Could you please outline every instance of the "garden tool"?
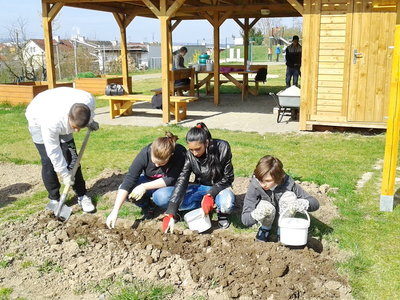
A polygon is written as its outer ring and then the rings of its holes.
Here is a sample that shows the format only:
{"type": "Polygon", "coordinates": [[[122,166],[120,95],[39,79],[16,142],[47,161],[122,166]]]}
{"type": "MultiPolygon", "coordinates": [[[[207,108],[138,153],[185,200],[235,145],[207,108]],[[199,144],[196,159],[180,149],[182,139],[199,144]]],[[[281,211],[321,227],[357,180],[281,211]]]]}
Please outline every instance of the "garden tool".
{"type": "MultiPolygon", "coordinates": [[[[61,220],[62,221],[67,221],[70,216],[72,212],[72,208],[64,204],[71,186],[72,185],[65,185],[65,186],[59,202],[55,203],[49,203],[46,209],[52,210],[55,214],[56,218],[61,220]]],[[[80,165],[80,162],[87,144],[90,134],[91,130],[89,129],[88,129],[80,150],[79,153],[78,157],[75,163],[71,172],[71,176],[74,181],[75,175],[77,170],[80,165]]]]}

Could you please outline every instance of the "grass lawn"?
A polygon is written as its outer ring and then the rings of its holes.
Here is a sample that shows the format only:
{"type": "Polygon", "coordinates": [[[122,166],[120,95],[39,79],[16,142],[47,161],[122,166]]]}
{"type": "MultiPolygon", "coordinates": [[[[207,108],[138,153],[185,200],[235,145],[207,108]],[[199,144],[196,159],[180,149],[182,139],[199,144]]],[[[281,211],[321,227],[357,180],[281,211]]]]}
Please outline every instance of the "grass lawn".
{"type": "MultiPolygon", "coordinates": [[[[349,253],[349,259],[337,267],[350,278],[353,294],[356,299],[398,299],[400,294],[400,229],[400,211],[397,207],[393,213],[383,213],[379,211],[380,182],[382,170],[374,168],[377,162],[383,158],[384,146],[384,135],[366,136],[356,134],[336,133],[270,134],[243,133],[221,130],[212,130],[213,137],[222,138],[230,142],[233,154],[233,163],[236,176],[250,176],[259,158],[264,155],[269,154],[278,156],[284,164],[285,170],[296,179],[329,185],[338,188],[337,194],[333,195],[342,217],[333,222],[333,232],[324,232],[323,237],[349,253]],[[361,190],[356,190],[357,182],[365,172],[372,172],[373,176],[361,190]]],[[[106,168],[117,169],[126,172],[132,160],[141,149],[155,138],[164,134],[165,127],[152,128],[148,127],[104,126],[91,136],[83,161],[83,171],[87,179],[95,177],[106,168]]],[[[39,164],[39,157],[27,131],[27,123],[24,116],[25,106],[13,107],[0,105],[0,117],[3,123],[0,127],[0,161],[21,164],[39,164]]],[[[0,221],[13,219],[18,220],[35,211],[42,209],[45,202],[46,193],[42,191],[30,197],[16,201],[0,209],[0,221]]],[[[188,128],[172,125],[167,128],[178,135],[182,144],[188,128]]],[[[75,135],[78,147],[82,144],[85,133],[84,131],[75,135]]],[[[138,83],[137,88],[147,89],[152,84],[147,81],[140,88],[138,83]]],[[[8,291],[5,287],[1,287],[4,295],[8,291]]],[[[126,211],[125,215],[132,216],[132,212],[126,211]]],[[[100,208],[102,199],[98,198],[100,208]]],[[[105,210],[110,209],[104,205],[105,210]]]]}

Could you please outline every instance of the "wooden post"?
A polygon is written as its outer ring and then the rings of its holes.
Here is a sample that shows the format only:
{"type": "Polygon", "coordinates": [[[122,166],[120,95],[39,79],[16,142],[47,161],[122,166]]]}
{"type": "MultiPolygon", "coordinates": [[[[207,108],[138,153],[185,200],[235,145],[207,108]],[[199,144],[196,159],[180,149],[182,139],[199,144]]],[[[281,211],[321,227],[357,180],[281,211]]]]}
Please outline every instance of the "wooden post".
{"type": "Polygon", "coordinates": [[[398,4],[397,9],[397,16],[395,32],[395,39],[393,57],[390,95],[390,99],[388,117],[385,150],[381,192],[380,201],[380,211],[393,211],[394,201],[394,188],[398,155],[399,136],[400,108],[400,84],[399,80],[400,74],[400,7],[398,4]]]}
{"type": "Polygon", "coordinates": [[[161,71],[162,69],[162,97],[163,119],[163,123],[170,123],[170,93],[169,88],[170,74],[169,70],[170,58],[171,55],[169,49],[169,32],[168,34],[169,26],[169,16],[159,16],[161,33],[161,48],[162,66],[161,71]]]}
{"type": "Polygon", "coordinates": [[[44,40],[46,61],[47,81],[49,90],[56,87],[56,81],[54,59],[53,44],[52,29],[52,25],[51,23],[54,18],[61,9],[63,5],[59,3],[52,6],[48,3],[42,1],[42,21],[44,32],[44,40]]]}
{"type": "Polygon", "coordinates": [[[249,18],[245,18],[244,23],[244,33],[243,37],[244,55],[244,65],[246,69],[247,67],[247,62],[249,58],[248,56],[248,52],[249,46],[248,48],[249,40],[249,18]]]}
{"type": "Polygon", "coordinates": [[[214,103],[215,105],[219,105],[220,101],[220,86],[219,81],[220,83],[220,70],[219,65],[220,53],[219,49],[220,29],[218,19],[219,18],[218,13],[219,12],[215,12],[214,16],[213,29],[213,38],[214,66],[214,103]]]}
{"type": "Polygon", "coordinates": [[[115,13],[113,15],[116,20],[120,30],[120,36],[121,56],[121,60],[122,76],[124,89],[128,92],[128,94],[132,93],[132,85],[128,83],[129,79],[128,54],[127,49],[126,28],[133,19],[136,16],[129,16],[127,19],[127,16],[123,14],[119,14],[115,13]]]}

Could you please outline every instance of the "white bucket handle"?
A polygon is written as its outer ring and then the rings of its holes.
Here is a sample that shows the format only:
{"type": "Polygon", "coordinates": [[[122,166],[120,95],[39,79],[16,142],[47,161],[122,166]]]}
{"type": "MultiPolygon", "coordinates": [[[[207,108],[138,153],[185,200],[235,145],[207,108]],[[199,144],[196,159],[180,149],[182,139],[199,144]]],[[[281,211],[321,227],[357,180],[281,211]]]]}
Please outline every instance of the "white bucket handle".
{"type": "MultiPolygon", "coordinates": [[[[290,208],[286,208],[282,213],[282,215],[281,213],[278,220],[278,224],[280,224],[282,218],[289,209],[290,208]]],[[[305,210],[301,210],[303,211],[299,211],[297,212],[304,213],[307,217],[308,222],[310,225],[310,217],[307,211],[305,210]]]]}

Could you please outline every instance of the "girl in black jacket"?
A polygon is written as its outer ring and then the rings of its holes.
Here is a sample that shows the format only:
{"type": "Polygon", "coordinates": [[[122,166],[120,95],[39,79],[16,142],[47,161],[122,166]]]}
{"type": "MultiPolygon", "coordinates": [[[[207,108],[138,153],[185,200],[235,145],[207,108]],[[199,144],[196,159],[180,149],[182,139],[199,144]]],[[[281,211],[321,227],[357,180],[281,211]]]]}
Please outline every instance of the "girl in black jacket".
{"type": "Polygon", "coordinates": [[[186,211],[202,207],[205,214],[209,214],[215,207],[218,214],[218,223],[221,228],[228,228],[230,224],[228,218],[234,206],[235,197],[231,188],[234,177],[232,162],[232,156],[229,143],[226,141],[212,138],[207,126],[203,123],[199,123],[189,130],[186,136],[188,150],[186,154],[185,164],[174,188],[163,222],[163,231],[173,230],[174,218],[177,214],[178,210],[186,211]],[[195,175],[194,184],[189,184],[189,178],[192,172],[195,175]]]}
{"type": "Polygon", "coordinates": [[[153,203],[162,209],[166,209],[172,191],[166,187],[174,185],[182,169],[185,158],[186,149],[181,145],[175,143],[178,137],[167,131],[165,137],[159,137],[152,143],[143,148],[133,161],[123,182],[119,187],[113,210],[108,217],[106,223],[109,228],[114,228],[117,218],[119,210],[125,200],[129,197],[137,202],[135,203],[143,209],[147,209],[153,203]]]}

